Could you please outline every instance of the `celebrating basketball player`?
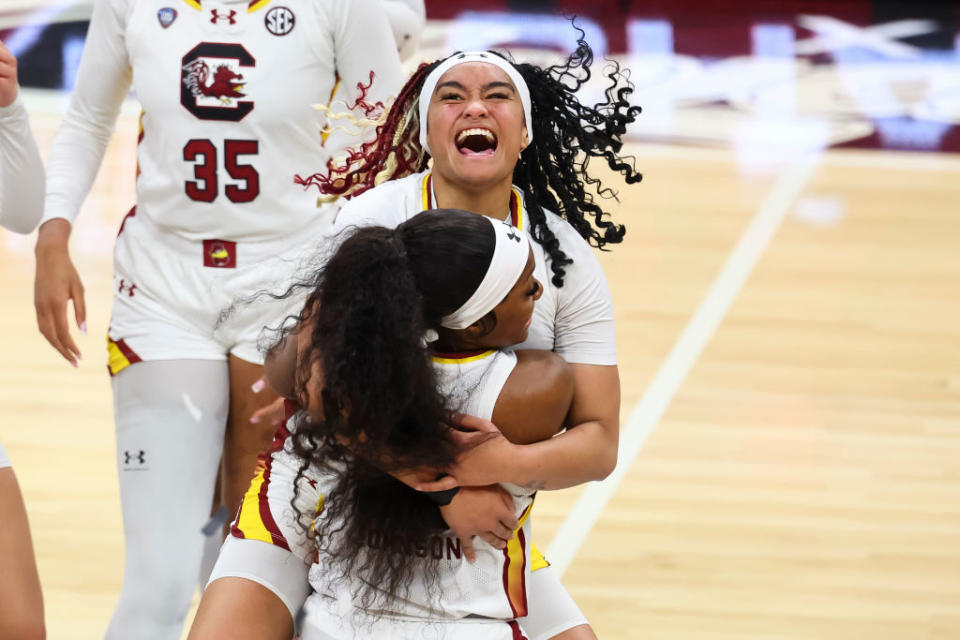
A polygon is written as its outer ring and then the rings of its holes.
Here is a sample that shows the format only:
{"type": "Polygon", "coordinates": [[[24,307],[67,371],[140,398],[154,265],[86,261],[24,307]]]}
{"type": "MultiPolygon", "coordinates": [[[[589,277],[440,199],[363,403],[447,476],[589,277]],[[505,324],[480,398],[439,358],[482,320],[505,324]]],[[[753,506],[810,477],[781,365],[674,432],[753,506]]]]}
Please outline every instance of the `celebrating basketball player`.
{"type": "Polygon", "coordinates": [[[481,541],[471,564],[427,497],[385,473],[424,467],[427,479],[453,463],[460,444],[445,424],[448,411],[466,411],[487,420],[495,418],[513,438],[531,442],[551,437],[564,422],[572,395],[572,376],[564,360],[547,351],[503,351],[526,338],[543,287],[534,275],[535,258],[527,234],[504,222],[466,212],[428,210],[393,228],[369,227],[355,231],[307,285],[312,289],[296,330],[267,362],[272,383],[307,408],[282,429],[267,461],[251,485],[192,628],[191,638],[290,638],[297,610],[306,602],[301,638],[460,638],[509,639],[518,637],[517,617],[525,615],[530,567],[530,510],[535,489],[511,484],[505,500],[518,530],[505,553],[481,541]],[[247,567],[235,574],[230,566],[247,567]]]}

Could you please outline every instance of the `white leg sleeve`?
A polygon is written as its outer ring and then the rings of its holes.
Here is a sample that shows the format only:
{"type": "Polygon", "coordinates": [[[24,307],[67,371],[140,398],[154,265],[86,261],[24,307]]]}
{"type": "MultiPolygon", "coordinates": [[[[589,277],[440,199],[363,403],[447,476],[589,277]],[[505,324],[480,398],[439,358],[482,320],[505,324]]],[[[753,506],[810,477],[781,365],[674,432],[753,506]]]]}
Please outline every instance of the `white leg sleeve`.
{"type": "Polygon", "coordinates": [[[198,585],[202,592],[208,583],[212,572],[218,558],[223,541],[222,528],[222,524],[216,527],[216,531],[211,535],[206,535],[201,560],[200,570],[198,578],[198,585]]]}
{"type": "Polygon", "coordinates": [[[221,453],[229,398],[228,370],[226,361],[194,360],[144,361],[126,368],[112,379],[117,437],[118,468],[125,539],[125,567],[122,592],[106,635],[107,640],[178,640],[198,579],[205,539],[201,529],[209,519],[216,474],[221,453]]]}
{"type": "Polygon", "coordinates": [[[587,620],[550,566],[532,571],[528,585],[528,615],[517,620],[529,640],[546,640],[578,625],[588,624],[587,620]]]}

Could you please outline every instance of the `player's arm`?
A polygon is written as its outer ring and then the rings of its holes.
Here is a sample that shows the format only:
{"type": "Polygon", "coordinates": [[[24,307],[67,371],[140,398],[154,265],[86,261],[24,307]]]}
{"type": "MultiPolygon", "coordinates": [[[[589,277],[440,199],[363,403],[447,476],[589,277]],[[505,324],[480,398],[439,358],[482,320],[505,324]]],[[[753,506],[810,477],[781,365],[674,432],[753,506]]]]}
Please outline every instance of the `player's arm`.
{"type": "MultiPolygon", "coordinates": [[[[555,327],[555,352],[567,361],[573,378],[573,395],[566,421],[568,428],[558,436],[511,450],[503,441],[495,438],[464,455],[453,475],[463,484],[483,484],[506,481],[536,489],[560,489],[607,477],[616,466],[619,436],[620,387],[618,374],[612,301],[602,269],[588,245],[579,236],[568,239],[564,247],[575,261],[567,269],[564,286],[558,291],[560,296],[555,327]]],[[[495,428],[478,420],[473,427],[488,431],[495,428]]],[[[495,413],[494,424],[508,432],[511,428],[500,426],[495,413]]],[[[575,234],[574,230],[563,228],[564,233],[575,234]]]]}
{"type": "Polygon", "coordinates": [[[564,236],[562,246],[574,262],[567,267],[564,285],[558,290],[559,297],[555,328],[555,352],[570,364],[574,380],[574,394],[567,420],[568,428],[554,439],[528,447],[522,454],[528,458],[516,460],[526,471],[520,483],[549,488],[560,488],[605,478],[616,466],[619,438],[620,384],[617,364],[613,304],[602,268],[593,250],[569,226],[562,226],[557,230],[564,236]]]}
{"type": "Polygon", "coordinates": [[[284,398],[295,399],[295,379],[298,345],[297,326],[277,344],[270,349],[265,357],[264,369],[266,380],[277,393],[284,398]]]}
{"type": "Polygon", "coordinates": [[[590,402],[602,396],[591,394],[577,396],[579,384],[593,384],[596,380],[552,353],[539,351],[518,351],[518,364],[503,387],[494,410],[492,423],[468,416],[464,418],[463,426],[480,432],[456,436],[467,445],[475,438],[483,443],[466,449],[450,472],[460,485],[476,486],[499,482],[509,482],[533,489],[561,489],[591,480],[599,473],[591,457],[585,465],[583,458],[585,448],[597,448],[596,441],[604,437],[605,430],[599,418],[614,419],[601,413],[618,403],[618,384],[614,385],[617,395],[615,404],[605,395],[597,405],[590,402]],[[563,434],[553,437],[565,424],[576,424],[563,434]]]}
{"type": "Polygon", "coordinates": [[[560,489],[604,478],[612,472],[616,465],[619,429],[619,378],[616,366],[570,365],[574,381],[574,395],[568,418],[570,428],[553,438],[521,447],[513,461],[510,481],[522,486],[538,489],[560,489]]]}
{"type": "Polygon", "coordinates": [[[320,400],[323,383],[323,376],[320,363],[316,358],[311,364],[309,378],[300,385],[298,368],[305,353],[311,348],[311,344],[313,321],[308,317],[291,328],[285,337],[270,349],[265,358],[264,371],[266,382],[282,397],[252,415],[251,422],[258,422],[262,417],[270,415],[275,425],[280,423],[283,415],[284,398],[295,400],[316,420],[321,420],[323,411],[320,400]]]}
{"type": "Polygon", "coordinates": [[[516,352],[517,363],[500,392],[492,416],[493,422],[511,443],[525,445],[550,439],[563,428],[574,392],[574,378],[568,364],[552,352],[537,350],[521,350],[516,352]]]}
{"type": "Polygon", "coordinates": [[[123,25],[126,0],[96,0],[74,92],[48,161],[45,206],[35,249],[36,257],[35,304],[39,331],[63,357],[76,367],[80,353],[69,331],[66,304],[72,299],[77,326],[83,332],[87,331],[83,285],[69,256],[68,243],[72,224],[86,195],[92,185],[113,130],[120,107],[132,80],[132,72],[127,61],[123,25]]]}
{"type": "Polygon", "coordinates": [[[27,113],[19,94],[16,59],[0,40],[0,226],[19,233],[29,233],[36,227],[43,210],[44,171],[37,147],[30,130],[27,113]]]}
{"type": "Polygon", "coordinates": [[[115,126],[117,117],[132,80],[132,70],[129,64],[124,32],[127,7],[127,0],[96,0],[70,104],[55,139],[48,162],[48,180],[43,226],[52,219],[64,219],[71,223],[75,218],[84,198],[91,188],[115,126]]]}

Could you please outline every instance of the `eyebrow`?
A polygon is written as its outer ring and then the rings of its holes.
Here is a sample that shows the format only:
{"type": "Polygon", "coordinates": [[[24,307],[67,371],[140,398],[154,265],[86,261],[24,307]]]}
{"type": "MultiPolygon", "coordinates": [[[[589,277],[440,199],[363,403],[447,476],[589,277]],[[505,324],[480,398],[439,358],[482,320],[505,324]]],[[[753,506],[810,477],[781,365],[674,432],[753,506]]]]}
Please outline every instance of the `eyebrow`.
{"type": "MultiPolygon", "coordinates": [[[[492,81],[481,88],[485,91],[495,88],[505,88],[513,92],[514,88],[513,85],[508,82],[500,81],[492,81]]],[[[439,91],[444,88],[449,87],[458,89],[464,91],[468,90],[463,84],[457,81],[451,80],[439,84],[434,91],[439,91]]]]}

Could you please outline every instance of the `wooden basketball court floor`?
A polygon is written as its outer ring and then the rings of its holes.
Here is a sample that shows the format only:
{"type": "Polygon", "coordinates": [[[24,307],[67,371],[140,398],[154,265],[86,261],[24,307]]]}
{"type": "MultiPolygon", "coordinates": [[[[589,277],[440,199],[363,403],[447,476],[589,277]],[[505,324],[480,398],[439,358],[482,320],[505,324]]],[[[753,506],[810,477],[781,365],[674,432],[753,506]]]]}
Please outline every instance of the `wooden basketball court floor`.
{"type": "MultiPolygon", "coordinates": [[[[623,396],[621,461],[617,473],[604,483],[539,496],[536,535],[602,639],[727,639],[960,638],[960,157],[941,154],[835,151],[746,172],[733,150],[633,145],[644,183],[622,189],[616,216],[629,230],[624,244],[601,257],[615,297],[623,396]]],[[[0,231],[0,437],[12,458],[28,507],[45,599],[48,638],[101,638],[120,589],[123,547],[104,338],[110,310],[111,248],[118,223],[133,201],[135,110],[125,109],[92,195],[87,200],[71,248],[86,287],[90,333],[77,339],[84,356],[78,371],[63,361],[36,331],[32,301],[33,239],[0,231]]],[[[58,123],[62,98],[27,93],[34,128],[45,156],[58,123]]]]}

